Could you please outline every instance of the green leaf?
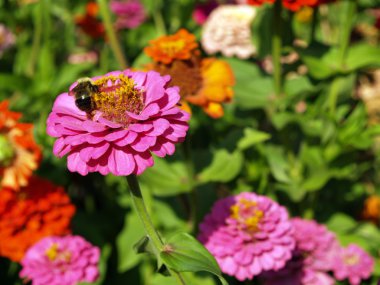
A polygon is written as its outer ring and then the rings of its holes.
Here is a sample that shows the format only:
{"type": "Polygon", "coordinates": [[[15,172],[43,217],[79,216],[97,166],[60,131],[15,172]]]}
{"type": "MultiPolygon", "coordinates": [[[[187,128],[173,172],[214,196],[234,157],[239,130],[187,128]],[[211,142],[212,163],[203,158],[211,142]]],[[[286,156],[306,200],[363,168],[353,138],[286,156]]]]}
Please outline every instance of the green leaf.
{"type": "Polygon", "coordinates": [[[306,49],[300,49],[298,50],[304,63],[307,65],[309,72],[311,76],[317,79],[324,79],[334,75],[340,72],[339,59],[339,52],[337,48],[330,48],[321,44],[317,43],[312,43],[314,44],[306,49]]]}
{"type": "Polygon", "coordinates": [[[272,174],[276,179],[277,180],[281,182],[288,183],[290,182],[290,178],[288,174],[288,172],[289,166],[284,154],[284,149],[281,148],[277,146],[267,146],[266,149],[266,157],[268,161],[271,171],[272,174]]]}
{"type": "Polygon", "coordinates": [[[215,152],[211,164],[207,167],[199,174],[198,179],[200,183],[215,182],[226,182],[230,181],[236,177],[239,173],[242,167],[244,158],[241,152],[237,151],[230,153],[226,149],[222,149],[215,152]]]}
{"type": "Polygon", "coordinates": [[[330,219],[327,223],[328,228],[333,231],[337,233],[346,233],[351,230],[356,226],[356,223],[354,219],[347,215],[342,213],[335,213],[330,219]]]}
{"type": "Polygon", "coordinates": [[[160,255],[165,264],[171,269],[180,272],[193,272],[204,271],[209,272],[217,276],[223,285],[228,284],[224,279],[217,263],[215,259],[200,242],[190,235],[186,233],[180,233],[171,237],[166,245],[160,255]]]}
{"type": "Polygon", "coordinates": [[[141,256],[136,254],[134,250],[134,246],[141,238],[145,232],[142,224],[136,214],[130,213],[126,215],[124,227],[117,237],[116,240],[116,246],[118,253],[118,272],[123,272],[135,266],[140,262],[141,256]]]}
{"type": "Polygon", "coordinates": [[[244,131],[244,136],[238,141],[237,145],[239,150],[244,150],[258,143],[260,143],[270,139],[270,134],[263,132],[250,128],[245,128],[244,131]]]}
{"type": "MultiPolygon", "coordinates": [[[[209,285],[215,285],[215,283],[212,277],[203,277],[197,276],[193,273],[187,272],[185,272],[181,274],[185,282],[190,285],[196,284],[209,285]]],[[[166,277],[162,275],[158,274],[155,274],[152,281],[148,284],[157,285],[164,285],[162,284],[169,285],[178,285],[178,281],[171,277],[166,277]]]]}
{"type": "Polygon", "coordinates": [[[380,66],[380,49],[376,46],[365,44],[359,44],[351,47],[348,51],[346,62],[346,68],[351,71],[365,67],[376,67],[380,66]]]}
{"type": "Polygon", "coordinates": [[[170,162],[167,160],[155,157],[155,166],[151,168],[148,168],[140,178],[140,181],[143,187],[147,187],[154,195],[159,196],[170,196],[191,191],[191,186],[188,182],[188,177],[185,164],[179,161],[174,162],[170,162]]]}

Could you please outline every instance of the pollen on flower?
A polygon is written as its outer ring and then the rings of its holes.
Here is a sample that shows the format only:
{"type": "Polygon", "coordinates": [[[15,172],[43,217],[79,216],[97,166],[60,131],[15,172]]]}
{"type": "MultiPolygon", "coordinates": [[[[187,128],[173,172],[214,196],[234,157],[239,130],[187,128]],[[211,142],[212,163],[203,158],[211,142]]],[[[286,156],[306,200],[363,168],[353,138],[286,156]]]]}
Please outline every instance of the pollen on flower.
{"type": "Polygon", "coordinates": [[[360,260],[359,256],[357,254],[349,253],[343,257],[344,263],[349,266],[352,266],[358,264],[360,260]]]}
{"type": "Polygon", "coordinates": [[[69,262],[71,258],[71,254],[70,251],[66,250],[63,251],[59,249],[59,244],[57,243],[53,243],[45,252],[45,254],[51,262],[53,262],[57,260],[67,262],[69,262]]]}
{"type": "Polygon", "coordinates": [[[136,114],[140,114],[144,106],[143,97],[143,91],[136,88],[134,80],[122,74],[116,76],[112,75],[106,76],[94,81],[94,84],[99,87],[100,92],[93,95],[93,99],[97,110],[102,112],[103,117],[114,122],[119,123],[126,127],[131,123],[132,119],[128,116],[128,112],[136,114]]]}
{"type": "Polygon", "coordinates": [[[53,243],[50,248],[47,249],[45,253],[48,258],[50,261],[54,261],[57,257],[58,253],[58,244],[54,243],[53,243]]]}
{"type": "Polygon", "coordinates": [[[247,230],[250,232],[254,232],[258,230],[258,225],[263,216],[263,211],[262,211],[257,208],[257,204],[255,201],[251,201],[244,198],[240,200],[230,208],[231,212],[231,217],[236,220],[240,222],[245,228],[247,230]]]}

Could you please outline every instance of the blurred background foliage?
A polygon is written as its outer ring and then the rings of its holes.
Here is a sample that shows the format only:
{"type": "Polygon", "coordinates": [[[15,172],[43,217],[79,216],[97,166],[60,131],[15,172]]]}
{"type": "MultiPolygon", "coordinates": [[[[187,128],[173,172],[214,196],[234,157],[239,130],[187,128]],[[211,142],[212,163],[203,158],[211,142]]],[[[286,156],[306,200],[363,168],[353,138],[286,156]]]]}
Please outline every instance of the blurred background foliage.
{"type": "MultiPolygon", "coordinates": [[[[194,108],[189,134],[183,146],[169,159],[155,159],[155,167],[148,169],[139,179],[156,227],[167,237],[179,231],[196,234],[198,223],[210,209],[216,199],[245,191],[252,191],[269,196],[286,206],[291,215],[313,218],[329,227],[344,245],[355,242],[373,255],[376,261],[374,277],[364,284],[376,284],[380,276],[380,233],[378,221],[365,221],[362,214],[364,202],[370,195],[380,195],[379,151],[380,124],[371,123],[366,105],[356,92],[361,77],[380,65],[379,30],[372,36],[361,32],[360,27],[373,27],[377,18],[368,13],[368,9],[379,8],[379,0],[359,0],[351,23],[345,23],[348,4],[344,0],[321,8],[314,39],[310,39],[311,21],[304,22],[285,10],[286,19],[283,57],[297,53],[296,60],[284,64],[284,95],[275,99],[271,72],[264,68],[271,49],[271,28],[272,8],[262,6],[253,24],[253,40],[258,49],[258,56],[249,60],[223,58],[232,66],[236,79],[234,102],[226,106],[224,117],[215,121],[198,110],[194,108]],[[345,24],[353,26],[345,58],[341,56],[342,28],[345,24]],[[296,39],[304,45],[294,45],[296,39]]],[[[16,45],[0,58],[0,100],[10,99],[12,109],[23,113],[23,121],[34,123],[37,142],[43,146],[44,161],[37,174],[64,186],[78,209],[73,224],[73,232],[84,236],[102,249],[101,278],[96,284],[171,284],[172,280],[156,274],[153,260],[148,255],[136,255],[132,247],[143,235],[143,228],[131,209],[125,178],[92,174],[85,177],[67,171],[65,159],[58,159],[52,155],[53,139],[46,135],[46,119],[56,96],[66,91],[75,80],[84,76],[93,76],[120,69],[107,40],[102,37],[94,39],[85,34],[76,24],[76,17],[85,13],[86,1],[57,0],[53,1],[0,0],[0,19],[17,37],[16,45]],[[69,55],[94,50],[99,61],[80,63],[68,63],[69,55]]],[[[196,0],[143,0],[149,19],[137,29],[119,31],[118,35],[123,51],[131,67],[138,69],[149,60],[142,51],[149,41],[164,33],[174,33],[182,26],[199,36],[202,28],[193,21],[191,16],[196,0]]],[[[0,258],[0,284],[21,284],[17,277],[18,266],[0,258]]],[[[189,274],[190,284],[218,284],[209,274],[189,274]]],[[[236,280],[229,278],[230,284],[238,284],[236,280]]],[[[380,104],[378,100],[367,104],[380,104]]],[[[255,281],[245,284],[259,284],[255,281]]]]}

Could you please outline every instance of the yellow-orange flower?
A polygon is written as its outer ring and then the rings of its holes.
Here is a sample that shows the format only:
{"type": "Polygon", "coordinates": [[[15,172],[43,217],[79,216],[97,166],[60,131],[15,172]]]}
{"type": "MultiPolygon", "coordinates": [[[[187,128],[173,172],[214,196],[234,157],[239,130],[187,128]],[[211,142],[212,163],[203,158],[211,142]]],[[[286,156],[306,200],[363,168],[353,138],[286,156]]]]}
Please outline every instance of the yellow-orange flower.
{"type": "Polygon", "coordinates": [[[2,187],[7,187],[16,190],[28,184],[28,180],[32,173],[38,166],[41,159],[41,150],[35,142],[33,136],[33,124],[19,123],[18,120],[21,116],[21,113],[12,112],[8,110],[9,101],[4,101],[0,103],[0,183],[2,187]]]}
{"type": "Polygon", "coordinates": [[[156,62],[161,62],[167,65],[177,59],[180,60],[185,60],[190,59],[195,50],[198,46],[194,35],[190,33],[185,29],[181,29],[175,35],[162,36],[157,39],[150,41],[150,45],[143,50],[149,56],[156,62]]]}
{"type": "Polygon", "coordinates": [[[376,195],[371,195],[365,200],[363,209],[362,214],[363,219],[373,221],[371,222],[377,223],[379,222],[380,214],[380,197],[376,195]]]}
{"type": "MultiPolygon", "coordinates": [[[[235,79],[232,70],[227,62],[213,58],[202,58],[198,49],[189,54],[189,57],[185,59],[176,58],[172,58],[168,64],[158,60],[145,51],[147,55],[152,57],[155,62],[146,66],[146,68],[157,71],[163,75],[170,75],[172,79],[170,85],[180,87],[180,94],[182,98],[182,108],[186,111],[191,111],[188,103],[200,106],[211,118],[220,118],[224,113],[222,103],[229,102],[233,97],[233,92],[232,87],[235,83],[235,79]]],[[[183,33],[184,30],[180,30],[175,36],[179,33],[183,33]]],[[[163,37],[155,41],[165,38],[163,37]]]]}
{"type": "Polygon", "coordinates": [[[0,255],[8,258],[14,261],[20,261],[28,248],[43,237],[54,235],[64,235],[70,233],[70,226],[71,220],[75,212],[75,208],[71,203],[69,198],[62,187],[56,186],[46,180],[34,176],[30,178],[30,182],[27,187],[20,188],[20,191],[16,192],[8,188],[0,188],[0,255]]]}

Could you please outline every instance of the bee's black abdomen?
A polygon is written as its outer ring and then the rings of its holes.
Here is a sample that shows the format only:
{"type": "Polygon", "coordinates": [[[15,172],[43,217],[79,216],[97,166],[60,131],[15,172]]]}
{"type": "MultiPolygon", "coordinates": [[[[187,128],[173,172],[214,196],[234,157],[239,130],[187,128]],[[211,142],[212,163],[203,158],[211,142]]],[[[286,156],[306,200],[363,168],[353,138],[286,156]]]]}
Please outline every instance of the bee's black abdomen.
{"type": "Polygon", "coordinates": [[[91,112],[93,110],[92,101],[90,96],[82,96],[78,98],[75,101],[76,106],[82,111],[87,112],[91,112]]]}

